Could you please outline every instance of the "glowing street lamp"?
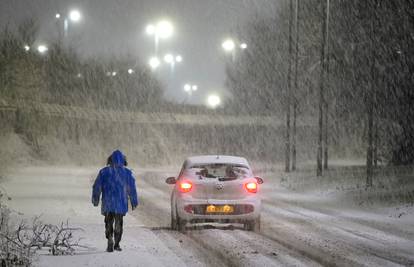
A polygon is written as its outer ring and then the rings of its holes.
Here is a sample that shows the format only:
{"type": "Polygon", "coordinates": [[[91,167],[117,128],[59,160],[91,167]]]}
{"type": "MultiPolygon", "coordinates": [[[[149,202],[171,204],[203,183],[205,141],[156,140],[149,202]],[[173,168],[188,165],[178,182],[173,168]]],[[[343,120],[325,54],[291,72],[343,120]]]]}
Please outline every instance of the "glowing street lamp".
{"type": "Polygon", "coordinates": [[[167,63],[171,64],[174,63],[174,56],[171,54],[166,54],[164,57],[164,61],[167,63]]]}
{"type": "Polygon", "coordinates": [[[241,45],[240,43],[240,48],[242,49],[246,49],[247,48],[247,44],[246,43],[242,43],[241,45]]]}
{"type": "Polygon", "coordinates": [[[226,40],[222,43],[222,47],[226,52],[230,52],[234,51],[235,47],[235,43],[232,39],[228,39],[226,40]]]}
{"type": "Polygon", "coordinates": [[[148,35],[152,35],[154,36],[155,50],[156,55],[158,51],[159,39],[166,39],[170,38],[173,34],[174,32],[174,28],[171,22],[170,22],[166,20],[162,20],[155,24],[150,24],[146,26],[146,32],[148,35]]]}
{"type": "Polygon", "coordinates": [[[150,67],[154,70],[158,68],[159,67],[161,63],[159,59],[156,57],[152,57],[151,59],[150,57],[149,63],[150,67]]]}
{"type": "Polygon", "coordinates": [[[48,51],[48,47],[45,45],[39,45],[37,48],[37,49],[40,54],[44,54],[48,51]]]}
{"type": "Polygon", "coordinates": [[[128,74],[133,74],[135,71],[133,69],[129,68],[128,70],[128,74]]]}
{"type": "MultiPolygon", "coordinates": [[[[68,33],[69,26],[69,22],[76,23],[78,23],[82,18],[82,16],[79,10],[73,9],[75,10],[70,10],[68,14],[63,20],[64,32],[64,36],[66,37],[68,33]]],[[[58,20],[62,19],[61,18],[61,14],[56,12],[55,17],[58,20]]]]}
{"type": "Polygon", "coordinates": [[[28,52],[30,49],[31,48],[27,45],[24,45],[24,50],[28,52]]]}
{"type": "Polygon", "coordinates": [[[174,30],[172,25],[169,21],[163,20],[158,23],[156,27],[156,33],[160,39],[166,39],[172,36],[174,30]]]}
{"type": "Polygon", "coordinates": [[[172,73],[174,70],[175,64],[178,63],[182,62],[183,59],[181,55],[166,54],[164,57],[164,61],[168,64],[170,64],[171,70],[172,73]]]}
{"type": "Polygon", "coordinates": [[[207,102],[208,106],[214,109],[215,108],[219,105],[220,105],[221,101],[220,97],[218,95],[212,94],[214,95],[209,95],[207,99],[207,102]]]}
{"type": "Polygon", "coordinates": [[[190,95],[191,96],[193,92],[197,91],[198,90],[198,86],[194,84],[192,84],[188,83],[184,85],[184,91],[190,95]]]}
{"type": "Polygon", "coordinates": [[[81,13],[77,10],[71,10],[69,13],[69,19],[73,22],[79,22],[81,19],[81,13]]]}
{"type": "Polygon", "coordinates": [[[184,91],[188,92],[189,94],[191,90],[191,85],[189,84],[185,84],[184,87],[184,91]]]}

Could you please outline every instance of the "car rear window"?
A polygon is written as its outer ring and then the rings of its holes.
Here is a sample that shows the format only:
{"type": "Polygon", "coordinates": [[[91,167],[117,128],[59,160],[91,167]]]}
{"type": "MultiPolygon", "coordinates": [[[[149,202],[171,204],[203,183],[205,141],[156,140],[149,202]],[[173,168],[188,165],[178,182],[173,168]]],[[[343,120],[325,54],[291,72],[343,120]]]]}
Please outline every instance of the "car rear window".
{"type": "Polygon", "coordinates": [[[207,178],[227,178],[231,179],[244,178],[251,176],[251,172],[249,168],[243,165],[233,164],[224,164],[220,163],[220,164],[214,163],[216,164],[198,164],[190,167],[190,169],[195,170],[197,175],[207,178]]]}

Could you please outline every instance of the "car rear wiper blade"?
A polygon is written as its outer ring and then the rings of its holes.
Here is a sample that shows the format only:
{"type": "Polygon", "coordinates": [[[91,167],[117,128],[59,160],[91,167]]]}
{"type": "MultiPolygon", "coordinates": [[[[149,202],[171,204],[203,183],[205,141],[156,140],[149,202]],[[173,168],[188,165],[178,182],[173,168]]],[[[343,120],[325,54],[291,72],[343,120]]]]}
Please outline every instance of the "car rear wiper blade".
{"type": "Polygon", "coordinates": [[[236,177],[221,177],[220,176],[219,181],[228,181],[235,180],[238,178],[236,177]]]}

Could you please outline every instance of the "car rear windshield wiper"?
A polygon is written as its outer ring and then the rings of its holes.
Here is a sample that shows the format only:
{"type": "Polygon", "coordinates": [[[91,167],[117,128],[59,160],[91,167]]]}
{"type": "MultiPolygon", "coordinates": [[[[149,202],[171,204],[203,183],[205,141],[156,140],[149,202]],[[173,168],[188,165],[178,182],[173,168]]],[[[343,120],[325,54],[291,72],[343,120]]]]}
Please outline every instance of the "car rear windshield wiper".
{"type": "Polygon", "coordinates": [[[220,176],[219,181],[228,181],[235,180],[238,178],[236,177],[221,177],[220,176]]]}

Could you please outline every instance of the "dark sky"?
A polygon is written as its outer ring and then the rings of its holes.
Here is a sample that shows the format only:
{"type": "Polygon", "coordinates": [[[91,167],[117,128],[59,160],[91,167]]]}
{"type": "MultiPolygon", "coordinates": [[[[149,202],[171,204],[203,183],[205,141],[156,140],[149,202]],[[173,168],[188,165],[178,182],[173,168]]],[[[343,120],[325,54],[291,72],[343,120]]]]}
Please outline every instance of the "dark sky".
{"type": "Polygon", "coordinates": [[[38,42],[46,42],[57,35],[58,27],[55,17],[55,13],[67,14],[69,10],[75,8],[82,12],[82,21],[77,24],[71,24],[69,29],[68,40],[84,57],[97,56],[107,56],[131,54],[141,61],[146,63],[154,50],[154,43],[152,38],[145,34],[145,26],[149,23],[158,21],[162,19],[168,19],[174,24],[175,32],[173,37],[168,40],[162,41],[160,45],[160,55],[170,52],[182,54],[184,61],[176,67],[173,74],[166,65],[157,70],[157,74],[166,87],[166,98],[181,102],[190,100],[182,88],[187,81],[199,85],[199,91],[193,94],[190,101],[194,103],[204,103],[207,95],[213,92],[223,95],[225,91],[224,84],[225,77],[224,68],[225,55],[221,48],[222,40],[231,36],[231,31],[241,26],[256,13],[271,15],[275,13],[274,8],[270,8],[272,2],[278,3],[278,0],[128,0],[96,0],[82,1],[60,0],[0,0],[0,24],[5,25],[8,21],[13,25],[28,17],[32,17],[38,20],[41,27],[40,36],[38,42]]]}

